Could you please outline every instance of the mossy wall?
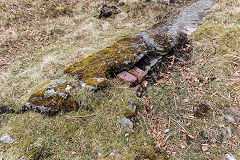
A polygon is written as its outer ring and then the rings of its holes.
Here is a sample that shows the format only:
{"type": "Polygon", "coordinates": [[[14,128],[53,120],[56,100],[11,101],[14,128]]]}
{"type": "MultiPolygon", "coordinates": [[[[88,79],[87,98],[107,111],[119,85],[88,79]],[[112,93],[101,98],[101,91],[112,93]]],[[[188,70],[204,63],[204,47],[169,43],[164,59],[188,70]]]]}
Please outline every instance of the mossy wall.
{"type": "MultiPolygon", "coordinates": [[[[150,30],[145,32],[141,32],[135,35],[131,36],[127,36],[120,40],[114,43],[110,46],[97,52],[86,57],[70,65],[66,68],[64,72],[73,75],[77,79],[81,80],[85,86],[91,86],[96,87],[101,86],[102,82],[95,80],[98,78],[102,78],[106,80],[107,75],[111,72],[118,72],[130,69],[137,62],[147,54],[150,53],[147,51],[156,51],[156,53],[161,52],[160,56],[163,55],[171,50],[171,45],[169,42],[170,38],[163,34],[154,33],[150,33],[150,30]]],[[[104,83],[107,81],[103,81],[104,83]]]]}

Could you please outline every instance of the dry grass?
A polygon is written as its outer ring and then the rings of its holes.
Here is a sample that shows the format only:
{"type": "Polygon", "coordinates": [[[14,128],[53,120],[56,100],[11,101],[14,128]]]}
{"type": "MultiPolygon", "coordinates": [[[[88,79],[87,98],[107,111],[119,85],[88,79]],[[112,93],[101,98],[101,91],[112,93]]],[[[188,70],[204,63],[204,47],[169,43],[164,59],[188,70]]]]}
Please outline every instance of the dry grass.
{"type": "Polygon", "coordinates": [[[239,120],[240,106],[240,55],[239,49],[240,44],[239,25],[239,1],[232,0],[230,1],[219,1],[213,8],[210,13],[205,19],[202,26],[197,30],[191,38],[194,48],[191,61],[191,67],[183,66],[178,72],[172,73],[170,78],[162,81],[156,86],[151,88],[148,92],[150,102],[155,110],[155,116],[159,119],[155,126],[158,131],[155,135],[159,133],[165,141],[161,142],[166,144],[167,152],[172,155],[172,159],[223,159],[225,154],[229,153],[233,155],[238,159],[240,158],[239,152],[240,138],[239,122],[231,123],[224,119],[224,114],[228,114],[239,120]],[[208,105],[209,110],[207,114],[200,118],[194,117],[193,107],[204,101],[208,105]],[[231,127],[232,138],[223,138],[227,127],[231,127]],[[161,129],[157,129],[159,124],[161,124],[161,129]],[[167,129],[170,132],[164,133],[167,129]]]}
{"type": "MultiPolygon", "coordinates": [[[[149,27],[156,23],[161,22],[167,16],[174,14],[174,11],[178,11],[183,4],[175,4],[179,7],[165,6],[160,2],[150,3],[126,1],[126,5],[121,8],[123,12],[115,16],[105,20],[98,19],[99,9],[106,1],[80,1],[76,0],[68,1],[61,1],[57,0],[51,1],[37,0],[33,1],[27,0],[14,0],[8,1],[4,0],[0,0],[0,64],[1,68],[0,79],[0,105],[11,105],[16,109],[24,102],[31,92],[41,85],[42,81],[63,78],[69,80],[74,84],[79,87],[78,83],[70,77],[63,75],[63,71],[66,66],[71,63],[109,45],[114,41],[119,39],[123,36],[136,33],[149,27]]],[[[78,112],[62,113],[53,118],[49,118],[33,113],[29,113],[21,115],[1,115],[0,120],[0,134],[7,132],[16,139],[16,143],[12,145],[0,144],[0,158],[13,159],[18,159],[22,157],[26,159],[34,159],[34,157],[40,155],[49,159],[104,159],[107,155],[114,150],[118,150],[123,154],[131,156],[142,146],[152,144],[152,140],[146,135],[146,131],[142,121],[140,120],[135,132],[126,130],[126,128],[119,126],[118,122],[122,114],[123,108],[128,100],[133,100],[139,102],[139,100],[131,90],[126,87],[122,87],[118,84],[113,84],[108,90],[92,93],[80,88],[75,90],[75,95],[81,102],[82,107],[78,112]],[[96,116],[90,117],[86,119],[69,119],[68,116],[90,115],[96,113],[96,116]],[[125,137],[126,133],[131,133],[125,137]]]]}

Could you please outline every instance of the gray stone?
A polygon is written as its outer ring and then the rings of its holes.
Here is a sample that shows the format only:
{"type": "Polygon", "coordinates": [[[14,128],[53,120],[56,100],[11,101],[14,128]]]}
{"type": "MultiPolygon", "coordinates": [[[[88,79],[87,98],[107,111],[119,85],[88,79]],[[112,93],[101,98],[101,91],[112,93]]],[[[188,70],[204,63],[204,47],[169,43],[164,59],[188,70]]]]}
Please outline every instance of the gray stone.
{"type": "Polygon", "coordinates": [[[80,85],[85,88],[91,90],[96,90],[97,88],[93,86],[87,85],[85,82],[81,81],[80,80],[80,85]]]}
{"type": "Polygon", "coordinates": [[[226,120],[231,122],[234,123],[235,123],[235,119],[233,118],[234,117],[228,114],[225,114],[224,116],[224,120],[225,118],[226,120]]]}
{"type": "Polygon", "coordinates": [[[20,107],[18,109],[16,112],[16,114],[22,114],[27,111],[31,111],[42,114],[49,116],[53,116],[57,114],[60,110],[48,107],[40,106],[36,106],[33,104],[29,102],[28,102],[24,104],[20,107]]]}
{"type": "Polygon", "coordinates": [[[55,88],[46,88],[46,90],[44,94],[44,97],[47,98],[52,97],[50,96],[55,96],[56,94],[55,90],[53,89],[55,88]]]}
{"type": "Polygon", "coordinates": [[[225,139],[233,137],[232,136],[232,130],[230,126],[226,127],[225,127],[223,131],[223,136],[225,139]]]}
{"type": "Polygon", "coordinates": [[[15,112],[11,107],[7,106],[0,106],[0,114],[9,113],[14,113],[15,112]]]}
{"type": "Polygon", "coordinates": [[[69,91],[68,92],[72,89],[72,86],[68,85],[67,85],[65,89],[65,91],[69,91]]]}
{"type": "Polygon", "coordinates": [[[64,99],[66,99],[68,97],[68,93],[60,92],[58,95],[64,99]]]}
{"type": "Polygon", "coordinates": [[[225,160],[236,160],[236,158],[229,154],[226,154],[225,156],[225,160]]]}
{"type": "Polygon", "coordinates": [[[113,150],[115,151],[111,152],[109,156],[112,157],[120,157],[121,155],[117,152],[119,151],[113,150]]]}
{"type": "Polygon", "coordinates": [[[122,117],[120,121],[120,125],[121,123],[122,125],[127,127],[131,129],[133,129],[134,125],[132,121],[124,117],[122,117]]]}
{"type": "Polygon", "coordinates": [[[63,79],[57,79],[56,82],[57,85],[60,85],[68,81],[65,80],[63,79]]]}
{"type": "Polygon", "coordinates": [[[136,106],[132,105],[130,100],[129,102],[128,100],[128,106],[125,106],[132,111],[132,113],[136,114],[136,106]]]}
{"type": "Polygon", "coordinates": [[[7,143],[5,144],[10,144],[14,142],[14,139],[13,139],[6,133],[2,135],[0,139],[0,142],[7,143]]]}

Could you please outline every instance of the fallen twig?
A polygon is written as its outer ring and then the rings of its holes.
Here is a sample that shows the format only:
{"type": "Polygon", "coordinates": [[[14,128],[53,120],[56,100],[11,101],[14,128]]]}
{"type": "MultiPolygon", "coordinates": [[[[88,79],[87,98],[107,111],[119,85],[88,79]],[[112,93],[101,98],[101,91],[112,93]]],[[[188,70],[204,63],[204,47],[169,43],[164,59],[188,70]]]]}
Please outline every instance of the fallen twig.
{"type": "Polygon", "coordinates": [[[79,116],[65,116],[69,119],[74,118],[85,118],[95,116],[98,114],[90,114],[92,115],[79,116]]]}
{"type": "Polygon", "coordinates": [[[188,133],[184,127],[177,121],[172,118],[171,119],[175,122],[187,133],[188,133]]]}

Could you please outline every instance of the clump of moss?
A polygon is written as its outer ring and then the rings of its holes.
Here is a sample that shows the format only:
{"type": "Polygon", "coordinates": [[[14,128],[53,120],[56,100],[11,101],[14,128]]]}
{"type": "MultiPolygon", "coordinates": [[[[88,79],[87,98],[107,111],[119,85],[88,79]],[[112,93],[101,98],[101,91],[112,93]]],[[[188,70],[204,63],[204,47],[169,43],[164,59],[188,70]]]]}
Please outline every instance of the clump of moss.
{"type": "Polygon", "coordinates": [[[142,53],[147,50],[147,49],[143,43],[140,38],[136,38],[129,36],[126,37],[114,43],[110,46],[86,57],[86,58],[80,60],[72,64],[67,67],[66,68],[64,72],[73,75],[87,84],[85,85],[94,85],[98,83],[94,77],[106,78],[107,75],[111,72],[119,72],[123,70],[128,68],[135,63],[138,56],[141,56],[142,53]]]}
{"type": "Polygon", "coordinates": [[[36,160],[45,159],[49,157],[51,155],[50,152],[49,152],[42,147],[32,146],[34,147],[28,147],[25,152],[25,158],[29,160],[36,160]]]}
{"type": "Polygon", "coordinates": [[[163,153],[159,152],[157,149],[153,149],[155,148],[148,146],[150,147],[145,147],[138,150],[137,154],[134,158],[134,160],[166,160],[166,159],[163,153]]]}

